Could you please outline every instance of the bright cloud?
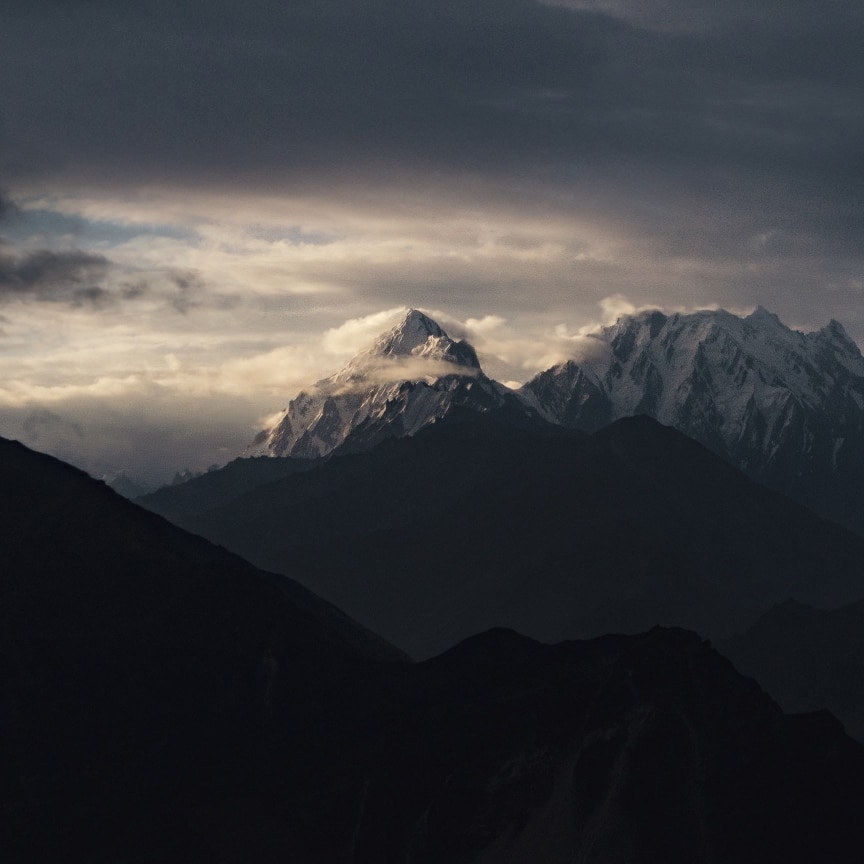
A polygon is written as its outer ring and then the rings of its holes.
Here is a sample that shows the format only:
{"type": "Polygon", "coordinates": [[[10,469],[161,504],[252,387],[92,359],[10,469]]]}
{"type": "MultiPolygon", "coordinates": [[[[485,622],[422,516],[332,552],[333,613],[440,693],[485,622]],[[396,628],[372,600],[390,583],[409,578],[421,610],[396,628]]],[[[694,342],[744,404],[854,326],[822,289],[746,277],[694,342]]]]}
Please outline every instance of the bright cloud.
{"type": "Polygon", "coordinates": [[[407,311],[407,307],[394,307],[394,308],[349,320],[337,327],[326,330],[322,338],[322,349],[328,354],[345,357],[350,357],[362,350],[379,334],[395,324],[401,315],[407,311]]]}

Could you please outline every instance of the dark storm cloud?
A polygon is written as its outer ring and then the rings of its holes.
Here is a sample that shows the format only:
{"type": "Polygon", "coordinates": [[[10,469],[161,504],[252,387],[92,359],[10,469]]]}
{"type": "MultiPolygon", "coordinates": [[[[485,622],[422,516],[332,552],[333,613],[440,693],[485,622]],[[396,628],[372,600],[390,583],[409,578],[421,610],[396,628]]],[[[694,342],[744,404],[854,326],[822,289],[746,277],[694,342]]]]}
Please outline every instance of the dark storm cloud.
{"type": "Polygon", "coordinates": [[[181,3],[146,2],[120,10],[98,4],[22,5],[8,22],[4,70],[19,86],[7,91],[8,113],[22,119],[13,131],[15,140],[32,146],[31,159],[45,162],[66,159],[116,168],[221,170],[292,169],[320,161],[333,168],[351,155],[432,159],[441,145],[452,154],[468,146],[489,145],[510,110],[507,101],[543,108],[543,88],[576,81],[602,58],[602,46],[594,45],[593,34],[571,26],[572,15],[519,0],[470,0],[464,3],[321,0],[313,2],[181,3]]]}
{"type": "MultiPolygon", "coordinates": [[[[663,162],[750,163],[756,171],[770,159],[792,167],[843,167],[861,141],[860,115],[853,100],[862,80],[861,15],[852,4],[796,4],[796,18],[778,4],[775,14],[706,15],[713,26],[679,33],[649,31],[628,21],[520,0],[321,0],[165,3],[152,1],[138,4],[22,4],[7,18],[3,48],[4,114],[16,117],[11,139],[32,145],[32,160],[115,171],[222,173],[227,170],[295,175],[301,170],[349,171],[355,161],[448,167],[512,167],[516,160],[548,161],[637,157],[663,162]]],[[[675,4],[660,4],[660,13],[673,16],[675,4]]]]}
{"type": "Polygon", "coordinates": [[[0,224],[1,224],[12,216],[17,212],[17,207],[3,190],[0,188],[0,224]]]}
{"type": "Polygon", "coordinates": [[[562,0],[559,4],[509,0],[257,0],[241,4],[227,0],[147,0],[123,3],[7,1],[0,31],[0,167],[19,176],[47,173],[102,183],[170,182],[244,184],[257,181],[268,189],[321,189],[331,178],[396,185],[419,171],[433,175],[476,174],[545,189],[562,212],[594,210],[670,252],[725,260],[785,248],[797,260],[821,254],[849,273],[860,263],[864,225],[864,110],[864,9],[859,2],[709,2],[702,0],[562,0]],[[773,239],[757,249],[762,234],[773,239]]]}
{"type": "Polygon", "coordinates": [[[9,253],[0,242],[0,299],[15,297],[41,301],[66,303],[73,306],[102,305],[109,297],[108,292],[98,284],[109,268],[110,263],[105,257],[76,250],[57,252],[43,249],[18,256],[9,253]]]}

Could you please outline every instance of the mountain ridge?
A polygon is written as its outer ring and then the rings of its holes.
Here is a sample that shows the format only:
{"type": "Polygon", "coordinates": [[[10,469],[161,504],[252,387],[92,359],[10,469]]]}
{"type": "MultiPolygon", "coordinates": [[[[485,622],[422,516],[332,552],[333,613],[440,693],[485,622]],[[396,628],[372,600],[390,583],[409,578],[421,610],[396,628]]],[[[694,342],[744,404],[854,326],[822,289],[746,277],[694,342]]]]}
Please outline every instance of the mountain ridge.
{"type": "Polygon", "coordinates": [[[0,857],[10,864],[56,861],[126,864],[219,861],[223,864],[350,861],[363,864],[412,860],[435,864],[510,864],[514,861],[665,864],[857,861],[864,838],[864,752],[828,713],[789,716],[697,635],[673,628],[549,646],[501,629],[477,635],[424,664],[413,664],[345,631],[347,620],[326,604],[135,507],[79,471],[0,440],[0,534],[5,562],[0,574],[0,763],[0,857]]]}
{"type": "Polygon", "coordinates": [[[484,374],[475,351],[466,341],[454,341],[426,314],[414,308],[337,373],[296,395],[275,426],[260,433],[245,454],[315,458],[332,453],[366,451],[388,437],[411,436],[457,409],[494,414],[507,422],[527,427],[550,423],[591,433],[622,417],[646,414],[689,435],[753,478],[864,535],[864,427],[864,358],[839,321],[833,320],[820,329],[806,334],[787,328],[776,315],[761,307],[743,318],[721,309],[668,315],[657,310],[625,316],[590,337],[590,350],[580,359],[575,357],[545,370],[514,392],[484,374]]]}
{"type": "Polygon", "coordinates": [[[141,501],[166,513],[171,507],[179,524],[225,545],[264,568],[279,572],[290,565],[305,584],[415,656],[427,656],[478,630],[505,625],[549,641],[614,632],[632,632],[657,623],[686,626],[711,636],[730,635],[789,595],[819,605],[839,605],[862,597],[863,540],[749,479],[690,438],[647,417],[625,418],[589,437],[546,425],[544,434],[501,426],[497,435],[487,427],[493,417],[468,413],[463,423],[436,422],[410,438],[391,438],[370,451],[334,456],[313,469],[268,482],[207,510],[199,496],[188,514],[178,515],[175,489],[141,501]],[[436,538],[434,556],[419,555],[432,537],[436,538]]]}

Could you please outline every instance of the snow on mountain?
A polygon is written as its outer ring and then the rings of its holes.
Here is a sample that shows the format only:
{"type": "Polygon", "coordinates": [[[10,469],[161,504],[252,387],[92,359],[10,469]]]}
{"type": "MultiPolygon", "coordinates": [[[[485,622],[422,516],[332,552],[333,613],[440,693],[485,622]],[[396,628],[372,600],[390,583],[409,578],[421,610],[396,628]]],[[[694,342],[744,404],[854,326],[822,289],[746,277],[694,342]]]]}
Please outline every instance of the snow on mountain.
{"type": "Polygon", "coordinates": [[[509,418],[509,422],[547,422],[591,432],[625,416],[645,414],[690,436],[755,478],[829,517],[864,534],[864,501],[859,491],[864,483],[864,357],[836,320],[816,332],[802,333],[787,328],[775,315],[761,308],[743,318],[723,310],[667,315],[657,310],[624,317],[596,334],[595,348],[586,359],[567,361],[541,373],[515,393],[484,375],[472,346],[450,338],[438,324],[418,310],[410,310],[396,327],[381,336],[337,373],[296,396],[274,426],[260,433],[245,454],[315,458],[337,450],[366,450],[385,438],[408,436],[459,408],[509,418]]]}
{"type": "Polygon", "coordinates": [[[384,438],[412,435],[426,425],[445,416],[457,405],[482,412],[498,409],[518,410],[521,414],[533,414],[532,410],[506,388],[488,378],[482,371],[475,351],[467,342],[452,340],[438,324],[419,310],[411,309],[394,328],[378,337],[372,346],[356,356],[341,370],[293,399],[276,424],[258,435],[245,455],[291,456],[309,458],[325,455],[338,448],[366,449],[384,438]]]}
{"type": "Polygon", "coordinates": [[[743,319],[723,310],[669,315],[656,311],[624,317],[598,334],[598,349],[587,362],[568,361],[537,375],[522,388],[521,393],[548,421],[591,431],[623,416],[646,414],[693,437],[765,483],[803,498],[816,491],[806,489],[809,479],[848,472],[864,474],[864,357],[836,320],[817,332],[803,333],[788,329],[776,316],[761,307],[743,319]]]}

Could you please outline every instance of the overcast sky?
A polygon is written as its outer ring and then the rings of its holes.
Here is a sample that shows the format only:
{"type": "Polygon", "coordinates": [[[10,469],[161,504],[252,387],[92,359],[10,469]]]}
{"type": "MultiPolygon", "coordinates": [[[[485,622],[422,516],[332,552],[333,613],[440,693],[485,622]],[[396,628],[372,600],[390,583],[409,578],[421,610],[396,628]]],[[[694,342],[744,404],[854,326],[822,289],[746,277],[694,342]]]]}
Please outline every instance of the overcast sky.
{"type": "Polygon", "coordinates": [[[864,6],[859,0],[693,0],[88,0],[2,0],[0,21],[0,433],[57,454],[99,475],[119,471],[162,476],[226,461],[241,452],[263,422],[305,385],[334,371],[409,305],[439,314],[440,324],[474,343],[488,374],[519,382],[568,354],[574,336],[632,309],[655,306],[671,311],[719,306],[743,313],[761,304],[798,329],[813,329],[836,317],[861,345],[864,339],[864,6]]]}

